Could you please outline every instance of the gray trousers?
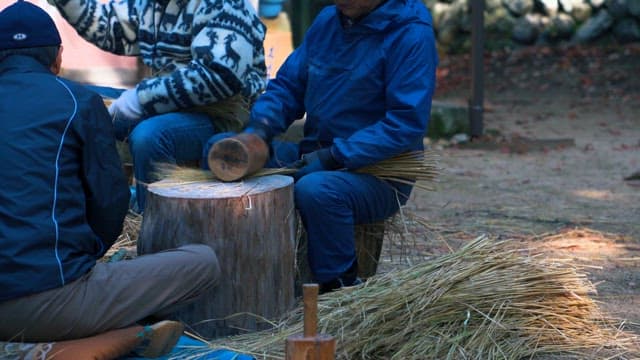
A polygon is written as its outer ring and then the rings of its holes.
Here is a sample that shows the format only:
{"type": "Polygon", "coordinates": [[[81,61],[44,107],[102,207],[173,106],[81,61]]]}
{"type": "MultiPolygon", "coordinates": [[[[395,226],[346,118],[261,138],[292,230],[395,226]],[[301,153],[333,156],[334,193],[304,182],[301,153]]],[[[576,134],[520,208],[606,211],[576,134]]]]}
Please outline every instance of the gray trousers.
{"type": "Polygon", "coordinates": [[[16,299],[0,302],[0,340],[25,342],[58,341],[85,337],[110,330],[129,326],[146,317],[172,311],[180,305],[188,302],[216,285],[220,275],[220,267],[215,253],[208,245],[192,244],[159,253],[144,255],[134,259],[110,263],[99,263],[88,273],[79,279],[60,288],[50,290],[16,299]]]}

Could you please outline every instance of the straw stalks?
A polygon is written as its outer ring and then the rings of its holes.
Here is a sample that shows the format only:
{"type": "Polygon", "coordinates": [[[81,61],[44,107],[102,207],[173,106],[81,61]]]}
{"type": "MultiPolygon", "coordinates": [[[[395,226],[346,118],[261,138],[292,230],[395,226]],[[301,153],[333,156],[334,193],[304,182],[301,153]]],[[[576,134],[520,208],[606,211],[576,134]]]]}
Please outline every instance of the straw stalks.
{"type": "MultiPolygon", "coordinates": [[[[589,296],[595,292],[595,288],[579,270],[566,262],[546,260],[541,256],[526,254],[509,246],[507,242],[495,242],[485,237],[479,237],[459,250],[412,267],[372,277],[364,285],[322,295],[318,304],[318,332],[337,338],[337,359],[520,359],[545,354],[559,354],[579,359],[613,357],[627,359],[633,346],[634,338],[614,327],[610,321],[602,317],[597,305],[589,296]]],[[[301,333],[303,328],[303,313],[300,307],[287,314],[273,329],[212,341],[209,349],[223,348],[255,356],[260,359],[284,359],[285,339],[290,336],[301,333]]]]}
{"type": "MultiPolygon", "coordinates": [[[[237,94],[228,98],[209,104],[199,106],[183,110],[187,112],[197,112],[207,114],[217,129],[222,132],[226,132],[230,131],[237,132],[241,131],[246,125],[249,119],[250,107],[250,101],[240,94],[237,94]]],[[[110,98],[102,98],[104,104],[107,108],[116,100],[110,98]]]]}
{"type": "MultiPolygon", "coordinates": [[[[635,337],[615,327],[612,319],[604,318],[592,297],[596,290],[579,267],[568,261],[547,259],[530,251],[513,249],[523,243],[507,240],[498,242],[480,236],[460,249],[402,269],[395,269],[372,277],[362,286],[323,295],[319,298],[319,332],[335,337],[338,342],[338,359],[519,359],[523,358],[566,359],[640,358],[635,337]]],[[[270,330],[210,341],[207,346],[185,348],[169,359],[199,359],[222,348],[253,355],[258,359],[284,359],[285,340],[288,336],[302,332],[303,319],[301,306],[287,314],[270,330]]],[[[417,239],[426,236],[421,229],[431,232],[420,218],[405,212],[404,221],[408,227],[394,225],[387,228],[387,236],[403,233],[417,239]]],[[[122,235],[108,255],[118,255],[124,243],[128,246],[135,244],[141,217],[129,213],[122,235]]],[[[430,259],[424,253],[421,259],[430,259]]]]}
{"type": "Polygon", "coordinates": [[[249,119],[250,107],[250,102],[240,94],[237,94],[233,96],[210,104],[203,105],[186,110],[190,112],[198,112],[207,114],[215,126],[218,131],[225,132],[233,131],[234,132],[239,132],[245,127],[249,119]]]}
{"type": "Polygon", "coordinates": [[[133,258],[137,256],[136,252],[136,247],[138,236],[142,221],[142,215],[130,211],[126,216],[124,220],[122,232],[116,241],[106,253],[101,260],[102,262],[116,261],[133,258]]]}
{"type": "MultiPolygon", "coordinates": [[[[406,184],[414,184],[415,187],[425,190],[433,190],[432,183],[436,181],[440,169],[438,165],[438,157],[434,152],[426,150],[401,154],[391,158],[382,161],[376,164],[355,170],[354,172],[370,174],[385,180],[393,181],[406,184]]],[[[185,167],[169,164],[156,164],[156,177],[159,179],[166,179],[173,183],[185,183],[205,181],[219,181],[215,177],[213,173],[195,168],[185,167]]],[[[282,175],[287,175],[295,173],[298,169],[286,168],[263,168],[249,177],[257,177],[277,174],[282,175]]]]}

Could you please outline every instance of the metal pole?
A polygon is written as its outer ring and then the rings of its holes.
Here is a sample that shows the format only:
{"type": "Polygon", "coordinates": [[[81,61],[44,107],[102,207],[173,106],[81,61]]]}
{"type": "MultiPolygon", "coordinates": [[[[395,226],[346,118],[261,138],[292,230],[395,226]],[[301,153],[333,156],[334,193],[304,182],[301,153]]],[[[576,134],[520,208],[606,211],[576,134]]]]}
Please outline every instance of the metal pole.
{"type": "Polygon", "coordinates": [[[311,4],[312,0],[291,0],[290,4],[291,12],[291,18],[290,18],[292,29],[293,48],[296,48],[300,45],[308,28],[313,20],[311,12],[312,8],[311,4]]]}
{"type": "Polygon", "coordinates": [[[484,34],[484,11],[485,5],[484,0],[471,0],[472,22],[472,62],[471,66],[472,84],[472,96],[469,102],[470,134],[472,138],[480,137],[483,133],[483,100],[484,80],[483,57],[485,35],[484,34]]]}

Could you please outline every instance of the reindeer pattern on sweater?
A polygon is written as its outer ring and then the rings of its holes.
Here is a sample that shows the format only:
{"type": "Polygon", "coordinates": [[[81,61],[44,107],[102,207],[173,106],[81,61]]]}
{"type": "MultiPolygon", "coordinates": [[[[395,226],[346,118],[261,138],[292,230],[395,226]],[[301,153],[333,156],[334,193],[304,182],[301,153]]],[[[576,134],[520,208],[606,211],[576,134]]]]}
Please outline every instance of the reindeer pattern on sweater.
{"type": "Polygon", "coordinates": [[[264,90],[266,79],[266,71],[263,44],[266,29],[253,8],[246,0],[111,0],[107,3],[96,0],[50,0],[55,2],[61,13],[82,37],[104,50],[119,55],[140,56],[144,64],[152,70],[153,75],[142,80],[137,87],[137,94],[146,114],[151,115],[211,104],[239,94],[251,100],[264,90]]]}

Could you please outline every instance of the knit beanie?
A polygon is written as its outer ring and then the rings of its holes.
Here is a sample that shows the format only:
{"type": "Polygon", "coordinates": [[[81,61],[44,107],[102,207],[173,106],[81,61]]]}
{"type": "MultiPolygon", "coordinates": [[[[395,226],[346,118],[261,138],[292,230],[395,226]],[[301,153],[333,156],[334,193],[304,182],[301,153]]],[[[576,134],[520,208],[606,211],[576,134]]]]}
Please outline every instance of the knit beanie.
{"type": "Polygon", "coordinates": [[[57,46],[61,44],[61,38],[53,20],[43,9],[29,2],[22,0],[18,0],[17,2],[0,11],[0,50],[41,47],[48,46],[57,46]]]}

